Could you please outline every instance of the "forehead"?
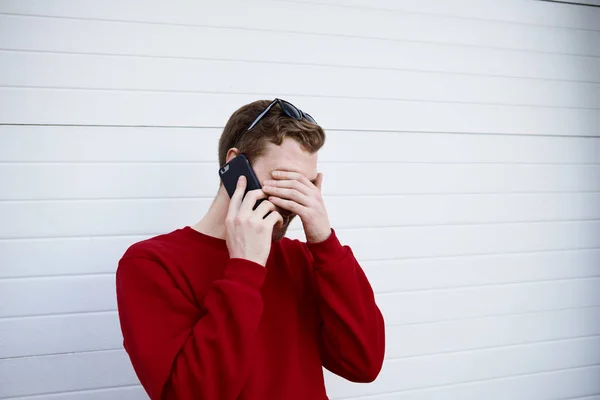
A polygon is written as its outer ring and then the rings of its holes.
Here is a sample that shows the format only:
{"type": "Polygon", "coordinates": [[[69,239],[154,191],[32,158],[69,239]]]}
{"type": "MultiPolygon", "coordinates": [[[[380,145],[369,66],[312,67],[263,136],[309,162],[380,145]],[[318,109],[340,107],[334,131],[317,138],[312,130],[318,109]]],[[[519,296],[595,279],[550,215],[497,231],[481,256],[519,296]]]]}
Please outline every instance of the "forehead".
{"type": "Polygon", "coordinates": [[[264,156],[260,160],[264,168],[270,172],[276,170],[283,170],[297,172],[301,173],[311,180],[316,179],[317,173],[317,153],[310,153],[304,150],[298,142],[291,138],[285,138],[280,146],[270,143],[268,143],[264,156]]]}

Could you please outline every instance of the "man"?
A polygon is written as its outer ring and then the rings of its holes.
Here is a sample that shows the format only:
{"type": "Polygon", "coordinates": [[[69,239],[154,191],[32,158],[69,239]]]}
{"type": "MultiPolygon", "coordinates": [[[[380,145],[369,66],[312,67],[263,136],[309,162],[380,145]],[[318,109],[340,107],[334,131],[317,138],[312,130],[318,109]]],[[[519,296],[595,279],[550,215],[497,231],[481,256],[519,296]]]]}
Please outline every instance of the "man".
{"type": "Polygon", "coordinates": [[[322,174],[316,172],[317,152],[325,142],[324,131],[311,117],[287,102],[277,99],[272,102],[262,100],[245,105],[231,115],[219,140],[219,161],[221,166],[242,152],[247,156],[263,188],[251,191],[244,197],[245,179],[240,179],[231,200],[222,185],[205,216],[198,223],[130,245],[119,262],[116,278],[118,307],[125,348],[144,388],[152,399],[188,399],[301,400],[326,399],[322,366],[353,382],[372,382],[380,372],[384,357],[384,320],[374,300],[372,288],[350,248],[341,244],[330,224],[321,194],[322,174]],[[306,236],[306,242],[283,237],[295,215],[300,217],[306,236]],[[264,199],[257,208],[252,209],[258,199],[264,199]]]}

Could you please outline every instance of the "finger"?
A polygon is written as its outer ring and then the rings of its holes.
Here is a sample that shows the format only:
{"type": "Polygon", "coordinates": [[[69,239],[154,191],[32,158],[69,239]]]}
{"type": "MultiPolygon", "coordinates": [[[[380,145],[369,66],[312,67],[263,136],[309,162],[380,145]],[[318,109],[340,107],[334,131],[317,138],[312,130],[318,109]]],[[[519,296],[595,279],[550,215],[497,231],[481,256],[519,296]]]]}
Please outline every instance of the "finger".
{"type": "Polygon", "coordinates": [[[299,181],[297,180],[290,180],[286,179],[284,180],[268,180],[264,181],[264,185],[263,190],[268,187],[293,189],[296,190],[302,194],[308,196],[311,194],[311,189],[299,181]]]}
{"type": "Polygon", "coordinates": [[[315,184],[320,191],[322,190],[323,173],[318,173],[315,184]]]}
{"type": "Polygon", "coordinates": [[[234,193],[231,198],[229,204],[228,215],[232,217],[236,216],[242,202],[243,195],[245,191],[247,183],[245,176],[241,175],[238,179],[234,193]]]}
{"type": "Polygon", "coordinates": [[[308,208],[294,201],[281,198],[274,196],[269,196],[267,199],[277,206],[286,210],[290,211],[295,214],[301,217],[304,215],[304,211],[308,208]]]}
{"type": "Polygon", "coordinates": [[[300,173],[289,171],[273,171],[272,175],[274,179],[280,180],[285,179],[296,180],[304,185],[309,188],[315,188],[316,186],[304,175],[300,173]]]}
{"type": "Polygon", "coordinates": [[[267,200],[261,202],[259,206],[253,211],[253,216],[254,216],[259,219],[263,219],[267,213],[276,209],[276,206],[271,202],[267,200]]]}
{"type": "Polygon", "coordinates": [[[257,189],[248,191],[242,202],[240,206],[239,213],[249,213],[253,212],[254,206],[259,199],[267,198],[267,195],[260,189],[257,189]]]}
{"type": "Polygon", "coordinates": [[[272,226],[278,224],[276,223],[283,224],[283,218],[279,212],[275,211],[272,211],[264,220],[267,225],[272,226]]]}
{"type": "Polygon", "coordinates": [[[293,189],[282,188],[271,186],[266,186],[262,188],[266,194],[275,196],[280,198],[292,200],[302,205],[307,206],[309,205],[309,197],[297,190],[293,189]]]}

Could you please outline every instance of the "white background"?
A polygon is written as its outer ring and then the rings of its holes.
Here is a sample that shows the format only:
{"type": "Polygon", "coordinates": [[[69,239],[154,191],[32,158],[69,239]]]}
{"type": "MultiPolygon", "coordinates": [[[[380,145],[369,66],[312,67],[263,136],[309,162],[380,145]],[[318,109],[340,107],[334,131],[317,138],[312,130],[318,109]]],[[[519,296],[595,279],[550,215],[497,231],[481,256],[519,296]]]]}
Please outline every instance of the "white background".
{"type": "MultiPolygon", "coordinates": [[[[600,8],[527,0],[328,0],[234,2],[176,1],[14,1],[0,2],[0,398],[97,400],[145,398],[122,347],[114,293],[114,274],[118,259],[131,243],[199,221],[218,188],[217,141],[226,120],[235,109],[253,100],[283,97],[316,117],[329,136],[318,158],[331,221],[343,242],[353,248],[374,288],[387,325],[386,362],[375,383],[355,385],[327,373],[328,393],[332,399],[430,400],[437,399],[533,400],[542,399],[600,399],[600,8]]],[[[299,223],[290,236],[303,238],[299,223]]]]}

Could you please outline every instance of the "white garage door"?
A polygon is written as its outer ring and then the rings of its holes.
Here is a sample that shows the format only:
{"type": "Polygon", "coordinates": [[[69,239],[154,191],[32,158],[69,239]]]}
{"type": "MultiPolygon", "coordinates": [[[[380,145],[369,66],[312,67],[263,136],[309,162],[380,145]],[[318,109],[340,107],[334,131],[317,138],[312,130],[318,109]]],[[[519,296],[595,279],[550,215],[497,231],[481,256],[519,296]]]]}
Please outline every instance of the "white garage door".
{"type": "MultiPolygon", "coordinates": [[[[114,274],[118,258],[131,243],[196,222],[207,209],[217,189],[217,138],[231,112],[251,100],[283,97],[311,113],[325,128],[329,139],[318,160],[324,175],[324,194],[333,224],[343,242],[351,246],[372,282],[387,324],[386,364],[373,384],[354,385],[328,374],[327,385],[331,399],[431,400],[444,399],[526,400],[583,398],[600,399],[600,55],[600,8],[530,0],[336,0],[229,2],[153,1],[3,1],[0,9],[0,398],[83,400],[145,399],[122,346],[114,293],[114,274]]],[[[290,236],[303,238],[299,223],[290,236]]]]}

